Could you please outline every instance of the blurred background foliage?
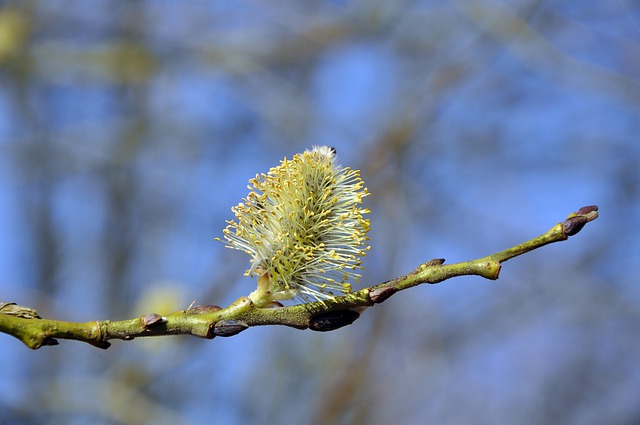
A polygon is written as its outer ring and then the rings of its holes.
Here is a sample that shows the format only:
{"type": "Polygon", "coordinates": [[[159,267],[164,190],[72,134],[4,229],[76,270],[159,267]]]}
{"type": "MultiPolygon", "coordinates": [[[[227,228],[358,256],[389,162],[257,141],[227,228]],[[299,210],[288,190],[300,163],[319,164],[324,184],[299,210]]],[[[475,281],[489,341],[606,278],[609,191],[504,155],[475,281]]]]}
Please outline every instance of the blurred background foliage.
{"type": "Polygon", "coordinates": [[[73,341],[32,353],[11,337],[0,334],[0,424],[206,424],[216,422],[230,424],[471,424],[636,424],[640,422],[639,254],[640,4],[630,0],[603,2],[516,0],[263,2],[245,1],[28,1],[0,2],[0,298],[35,308],[45,317],[76,321],[125,318],[186,308],[191,302],[225,305],[254,289],[254,282],[242,276],[249,259],[215,241],[252,176],[317,143],[336,147],[342,163],[360,169],[370,191],[371,245],[362,284],[380,283],[437,256],[455,262],[485,255],[537,235],[583,205],[600,204],[602,217],[573,239],[508,262],[498,283],[471,277],[411,289],[368,312],[352,326],[327,334],[273,327],[252,329],[233,338],[209,341],[178,337],[118,342],[105,352],[73,341]]]}

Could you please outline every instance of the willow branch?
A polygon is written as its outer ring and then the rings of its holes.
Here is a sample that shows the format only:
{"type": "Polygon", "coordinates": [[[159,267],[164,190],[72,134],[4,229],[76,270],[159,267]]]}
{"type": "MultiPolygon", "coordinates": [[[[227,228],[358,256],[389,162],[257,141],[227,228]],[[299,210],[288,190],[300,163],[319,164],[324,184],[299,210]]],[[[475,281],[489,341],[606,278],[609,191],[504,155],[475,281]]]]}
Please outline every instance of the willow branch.
{"type": "Polygon", "coordinates": [[[58,339],[69,339],[85,342],[102,349],[109,348],[111,339],[131,340],[137,337],[172,335],[192,335],[203,338],[226,337],[235,335],[252,326],[271,325],[282,325],[300,329],[309,329],[317,331],[330,331],[353,323],[367,308],[384,301],[397,292],[422,284],[435,284],[456,276],[475,275],[493,280],[498,279],[502,263],[510,259],[555,242],[563,241],[579,232],[585,224],[597,218],[598,214],[596,205],[582,208],[543,234],[523,243],[482,258],[454,264],[444,264],[444,259],[430,260],[406,275],[338,297],[326,300],[284,307],[258,308],[246,297],[242,297],[226,308],[208,305],[192,307],[164,316],[153,313],[129,320],[117,321],[104,320],[80,323],[43,319],[32,309],[19,306],[14,303],[0,302],[0,332],[16,337],[31,349],[58,344],[58,339]]]}

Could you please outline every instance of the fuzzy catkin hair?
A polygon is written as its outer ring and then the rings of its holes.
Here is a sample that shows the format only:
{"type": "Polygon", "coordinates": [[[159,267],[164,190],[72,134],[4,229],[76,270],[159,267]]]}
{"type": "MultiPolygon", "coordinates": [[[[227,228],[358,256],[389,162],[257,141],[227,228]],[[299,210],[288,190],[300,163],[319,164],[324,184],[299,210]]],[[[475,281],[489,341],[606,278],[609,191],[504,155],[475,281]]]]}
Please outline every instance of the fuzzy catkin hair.
{"type": "Polygon", "coordinates": [[[361,267],[361,259],[369,248],[366,244],[370,221],[362,216],[370,211],[361,207],[363,197],[369,196],[358,171],[342,167],[336,163],[335,149],[324,146],[315,146],[311,149],[296,155],[290,160],[285,158],[280,165],[250,180],[249,193],[243,202],[232,208],[237,220],[229,221],[223,232],[229,248],[241,250],[251,255],[251,267],[244,275],[259,276],[259,284],[268,280],[266,295],[270,301],[298,297],[305,301],[325,299],[334,295],[350,292],[349,277],[360,278],[356,270],[361,267]]]}

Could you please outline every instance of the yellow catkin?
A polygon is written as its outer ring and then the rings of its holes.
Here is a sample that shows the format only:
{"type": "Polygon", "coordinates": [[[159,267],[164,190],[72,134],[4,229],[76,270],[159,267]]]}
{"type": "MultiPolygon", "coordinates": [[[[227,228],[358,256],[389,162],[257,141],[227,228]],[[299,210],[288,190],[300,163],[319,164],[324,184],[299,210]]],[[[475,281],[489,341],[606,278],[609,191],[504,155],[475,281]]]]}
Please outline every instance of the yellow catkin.
{"type": "Polygon", "coordinates": [[[369,248],[366,244],[370,221],[362,217],[370,211],[361,206],[363,198],[369,194],[357,171],[337,165],[335,150],[326,146],[316,146],[290,159],[285,158],[280,165],[250,180],[249,193],[233,210],[236,219],[229,221],[223,232],[229,248],[241,250],[251,255],[251,266],[245,274],[258,277],[258,290],[250,296],[254,302],[261,304],[297,297],[304,301],[321,300],[351,291],[349,279],[361,277],[356,271],[361,267],[361,259],[369,248]]]}

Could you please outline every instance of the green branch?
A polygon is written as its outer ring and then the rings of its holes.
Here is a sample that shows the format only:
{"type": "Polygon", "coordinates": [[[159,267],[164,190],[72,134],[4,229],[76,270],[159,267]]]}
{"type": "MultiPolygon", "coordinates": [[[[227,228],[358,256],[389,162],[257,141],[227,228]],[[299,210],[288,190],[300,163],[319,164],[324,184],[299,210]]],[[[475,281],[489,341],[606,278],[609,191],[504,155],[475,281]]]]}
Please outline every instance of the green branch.
{"type": "Polygon", "coordinates": [[[58,345],[58,339],[68,339],[82,341],[103,349],[109,348],[111,339],[131,340],[137,337],[172,335],[190,335],[211,339],[217,336],[232,336],[252,326],[269,325],[282,325],[300,329],[310,329],[318,331],[330,331],[353,323],[366,308],[382,302],[397,292],[422,284],[435,284],[453,277],[467,275],[476,275],[493,280],[498,278],[502,263],[510,259],[554,242],[564,241],[581,230],[584,225],[598,217],[597,206],[590,206],[582,208],[544,234],[518,245],[479,259],[453,264],[444,264],[444,259],[434,259],[421,265],[409,274],[332,299],[284,307],[260,308],[254,305],[248,297],[243,297],[224,309],[217,306],[198,306],[163,316],[153,313],[134,319],[119,321],[106,320],[81,323],[43,319],[32,309],[19,306],[14,303],[0,302],[0,332],[16,337],[31,349],[37,349],[45,345],[58,345]]]}

